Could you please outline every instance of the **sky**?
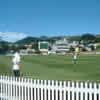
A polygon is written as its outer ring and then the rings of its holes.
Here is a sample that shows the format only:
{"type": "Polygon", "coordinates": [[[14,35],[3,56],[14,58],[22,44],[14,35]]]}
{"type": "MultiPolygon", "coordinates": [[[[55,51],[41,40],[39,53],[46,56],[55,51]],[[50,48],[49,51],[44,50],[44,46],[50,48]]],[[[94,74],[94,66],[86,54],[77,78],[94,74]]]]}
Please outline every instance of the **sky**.
{"type": "Polygon", "coordinates": [[[0,0],[0,36],[4,36],[3,37],[5,40],[15,42],[13,41],[19,40],[28,36],[33,36],[37,37],[45,35],[46,36],[64,36],[81,35],[85,33],[98,34],[100,33],[100,0],[0,0]]]}

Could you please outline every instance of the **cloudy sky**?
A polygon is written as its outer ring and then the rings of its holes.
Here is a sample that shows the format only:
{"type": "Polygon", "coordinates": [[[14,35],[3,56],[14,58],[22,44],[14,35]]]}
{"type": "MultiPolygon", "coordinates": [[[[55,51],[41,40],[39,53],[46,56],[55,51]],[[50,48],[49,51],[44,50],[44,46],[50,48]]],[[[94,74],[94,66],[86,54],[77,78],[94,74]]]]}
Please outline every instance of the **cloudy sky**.
{"type": "Polygon", "coordinates": [[[14,42],[18,40],[20,40],[28,36],[27,34],[18,32],[19,33],[15,32],[0,32],[0,36],[2,36],[2,39],[7,41],[14,42]]]}
{"type": "Polygon", "coordinates": [[[0,0],[0,35],[2,35],[6,41],[15,41],[24,38],[28,36],[39,36],[44,35],[48,36],[71,35],[80,35],[86,33],[99,34],[100,32],[100,0],[0,0]]]}

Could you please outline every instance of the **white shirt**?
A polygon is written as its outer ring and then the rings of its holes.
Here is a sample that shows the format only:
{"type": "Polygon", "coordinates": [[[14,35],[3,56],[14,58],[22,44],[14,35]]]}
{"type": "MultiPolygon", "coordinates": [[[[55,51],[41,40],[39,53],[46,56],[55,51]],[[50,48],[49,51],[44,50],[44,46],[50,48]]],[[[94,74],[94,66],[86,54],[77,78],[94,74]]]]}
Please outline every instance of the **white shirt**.
{"type": "Polygon", "coordinates": [[[78,56],[74,55],[74,59],[77,59],[77,57],[78,56]]]}
{"type": "Polygon", "coordinates": [[[16,56],[20,56],[18,52],[17,52],[13,55],[16,56]]]}
{"type": "Polygon", "coordinates": [[[19,70],[18,62],[16,57],[14,57],[12,61],[13,61],[13,70],[19,70]]]}
{"type": "Polygon", "coordinates": [[[79,47],[75,48],[75,52],[79,52],[79,48],[77,48],[79,47]]]}
{"type": "Polygon", "coordinates": [[[18,52],[17,51],[14,55],[14,56],[17,60],[17,63],[20,63],[21,62],[21,58],[18,52]]]}

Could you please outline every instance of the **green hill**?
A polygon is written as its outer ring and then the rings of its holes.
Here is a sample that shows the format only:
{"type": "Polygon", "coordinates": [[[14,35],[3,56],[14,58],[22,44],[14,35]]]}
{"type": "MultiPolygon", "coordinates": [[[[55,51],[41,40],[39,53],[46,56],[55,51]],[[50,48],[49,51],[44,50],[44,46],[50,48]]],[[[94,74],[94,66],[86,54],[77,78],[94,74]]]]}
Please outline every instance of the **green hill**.
{"type": "Polygon", "coordinates": [[[21,40],[17,40],[19,41],[15,42],[15,44],[30,44],[31,43],[39,40],[39,38],[33,37],[27,37],[21,40]]]}

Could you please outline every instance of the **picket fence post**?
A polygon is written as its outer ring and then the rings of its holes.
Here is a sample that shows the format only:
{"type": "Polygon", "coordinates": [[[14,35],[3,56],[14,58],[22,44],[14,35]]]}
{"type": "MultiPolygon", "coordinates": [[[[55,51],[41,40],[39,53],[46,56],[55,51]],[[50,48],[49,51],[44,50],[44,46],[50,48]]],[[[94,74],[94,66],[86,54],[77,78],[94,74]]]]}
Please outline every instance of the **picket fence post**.
{"type": "Polygon", "coordinates": [[[95,82],[91,82],[87,81],[88,82],[76,81],[66,81],[50,80],[46,80],[34,79],[19,77],[17,77],[1,75],[0,78],[0,100],[100,100],[100,83],[95,82]]]}

